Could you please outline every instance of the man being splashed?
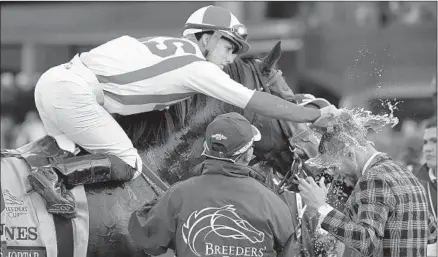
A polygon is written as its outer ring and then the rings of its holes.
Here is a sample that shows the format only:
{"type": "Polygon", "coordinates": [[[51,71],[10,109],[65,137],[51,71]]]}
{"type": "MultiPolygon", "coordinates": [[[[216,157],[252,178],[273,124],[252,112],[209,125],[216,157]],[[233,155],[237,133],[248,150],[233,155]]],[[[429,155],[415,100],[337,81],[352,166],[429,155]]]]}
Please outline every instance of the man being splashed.
{"type": "Polygon", "coordinates": [[[299,187],[301,196],[308,206],[306,211],[317,211],[320,227],[349,247],[357,251],[364,256],[376,256],[401,257],[408,256],[417,257],[426,256],[427,243],[436,242],[436,221],[428,211],[427,197],[424,188],[412,173],[396,164],[389,156],[376,150],[374,146],[366,139],[367,125],[369,125],[360,113],[355,113],[349,110],[345,110],[340,116],[334,119],[333,128],[324,132],[318,150],[320,155],[308,161],[313,164],[328,167],[335,177],[341,176],[356,182],[355,187],[342,213],[325,203],[327,191],[322,178],[318,186],[312,178],[299,179],[299,187]]]}

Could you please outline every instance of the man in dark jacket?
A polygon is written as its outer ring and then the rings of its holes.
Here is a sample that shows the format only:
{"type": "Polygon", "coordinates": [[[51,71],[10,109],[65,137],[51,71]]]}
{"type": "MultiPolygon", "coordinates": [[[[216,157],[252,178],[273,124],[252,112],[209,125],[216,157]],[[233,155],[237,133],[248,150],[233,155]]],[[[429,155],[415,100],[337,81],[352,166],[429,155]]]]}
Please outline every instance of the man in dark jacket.
{"type": "MultiPolygon", "coordinates": [[[[417,175],[417,176],[423,185],[426,190],[427,198],[428,202],[429,210],[433,215],[436,220],[437,206],[437,166],[436,162],[437,156],[437,129],[437,121],[436,117],[429,119],[426,123],[425,129],[423,137],[423,154],[427,163],[423,166],[422,166],[417,175]]],[[[436,244],[429,244],[427,250],[429,256],[437,256],[437,251],[436,244]]]]}
{"type": "Polygon", "coordinates": [[[279,196],[257,180],[255,173],[248,165],[253,153],[253,143],[261,138],[259,131],[242,116],[236,113],[229,113],[218,116],[207,128],[203,154],[208,158],[195,168],[195,172],[200,175],[175,184],[159,199],[146,205],[132,214],[129,224],[129,231],[133,240],[143,247],[148,254],[157,255],[165,253],[168,249],[172,249],[176,256],[190,257],[201,256],[235,256],[244,257],[294,256],[296,243],[292,218],[288,207],[279,196]]]}

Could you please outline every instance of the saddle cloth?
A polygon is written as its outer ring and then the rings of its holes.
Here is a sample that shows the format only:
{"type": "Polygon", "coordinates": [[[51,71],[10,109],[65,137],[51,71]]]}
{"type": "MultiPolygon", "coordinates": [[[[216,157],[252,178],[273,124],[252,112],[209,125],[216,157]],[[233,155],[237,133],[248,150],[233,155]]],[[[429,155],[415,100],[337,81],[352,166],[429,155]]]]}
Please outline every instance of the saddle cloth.
{"type": "Polygon", "coordinates": [[[27,178],[30,169],[25,160],[16,158],[1,158],[1,195],[2,199],[1,214],[1,227],[2,257],[65,257],[69,256],[74,257],[86,257],[89,234],[89,216],[87,200],[83,186],[77,186],[71,190],[76,200],[77,218],[70,220],[53,216],[47,212],[44,200],[38,193],[34,192],[27,193],[30,188],[27,178]]]}

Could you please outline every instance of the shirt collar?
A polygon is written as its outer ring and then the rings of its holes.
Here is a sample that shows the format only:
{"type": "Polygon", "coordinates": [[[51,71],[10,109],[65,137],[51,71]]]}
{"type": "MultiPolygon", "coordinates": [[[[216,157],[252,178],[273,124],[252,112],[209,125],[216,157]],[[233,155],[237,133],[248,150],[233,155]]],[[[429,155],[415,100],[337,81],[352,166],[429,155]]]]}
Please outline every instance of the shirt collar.
{"type": "Polygon", "coordinates": [[[206,159],[202,164],[203,168],[202,169],[202,174],[220,174],[228,176],[237,177],[246,177],[250,176],[251,171],[251,167],[241,165],[226,161],[214,159],[206,159]]]}
{"type": "Polygon", "coordinates": [[[437,178],[435,174],[434,175],[434,170],[431,168],[429,168],[429,177],[431,182],[437,181],[436,180],[437,178]]]}
{"type": "Polygon", "coordinates": [[[372,162],[375,158],[377,155],[381,154],[381,152],[377,152],[375,153],[368,159],[363,168],[361,174],[365,174],[364,173],[369,166],[370,166],[372,162]]]}

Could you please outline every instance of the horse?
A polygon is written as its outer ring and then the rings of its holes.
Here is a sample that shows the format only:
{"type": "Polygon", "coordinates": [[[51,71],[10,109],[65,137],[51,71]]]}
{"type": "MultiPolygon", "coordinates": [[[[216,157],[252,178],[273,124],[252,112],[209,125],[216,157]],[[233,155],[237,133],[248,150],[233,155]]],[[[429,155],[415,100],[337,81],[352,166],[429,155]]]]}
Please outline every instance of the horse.
{"type": "MultiPolygon", "coordinates": [[[[301,154],[311,157],[316,153],[317,143],[312,142],[301,136],[296,140],[291,140],[291,135],[303,135],[308,129],[307,125],[291,123],[282,125],[279,121],[258,115],[246,110],[241,110],[219,100],[199,94],[187,100],[173,105],[167,110],[159,111],[127,116],[119,116],[115,117],[139,151],[144,163],[149,169],[154,171],[165,181],[170,185],[176,182],[193,176],[190,170],[204,159],[201,155],[205,129],[210,122],[219,114],[235,111],[241,113],[252,123],[259,128],[263,139],[255,145],[255,155],[258,160],[270,165],[281,174],[286,174],[293,160],[290,153],[290,142],[295,142],[302,150],[301,154]]],[[[113,257],[119,256],[134,257],[148,256],[145,252],[133,242],[128,233],[128,223],[130,214],[145,203],[158,196],[155,184],[144,177],[123,184],[117,183],[94,184],[85,186],[89,212],[89,240],[87,252],[87,257],[98,257],[102,256],[113,257]]],[[[294,95],[281,75],[281,71],[274,67],[280,56],[281,48],[280,41],[264,59],[250,58],[236,58],[235,62],[224,68],[231,78],[254,90],[264,90],[288,100],[293,100],[294,95]]],[[[7,167],[1,172],[12,172],[18,169],[25,169],[30,170],[26,162],[22,159],[11,157],[1,157],[2,167],[7,167]]]]}

